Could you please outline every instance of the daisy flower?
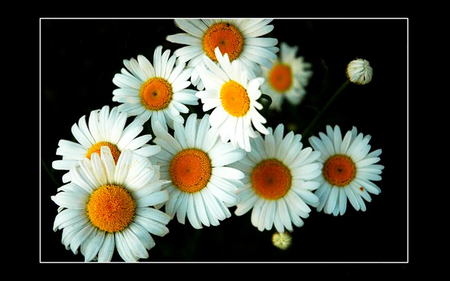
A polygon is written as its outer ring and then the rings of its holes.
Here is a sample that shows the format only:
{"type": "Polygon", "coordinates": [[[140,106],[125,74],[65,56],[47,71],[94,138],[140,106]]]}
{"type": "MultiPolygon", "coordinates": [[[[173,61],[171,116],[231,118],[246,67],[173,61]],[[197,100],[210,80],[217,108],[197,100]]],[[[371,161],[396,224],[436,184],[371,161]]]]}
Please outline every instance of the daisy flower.
{"type": "Polygon", "coordinates": [[[153,66],[144,56],[140,55],[136,59],[124,60],[123,62],[127,69],[122,68],[121,74],[116,74],[113,79],[113,83],[120,88],[113,91],[113,101],[121,102],[119,110],[127,112],[129,116],[138,116],[146,122],[151,116],[152,125],[157,120],[164,126],[168,125],[173,129],[173,122],[183,123],[184,120],[180,113],[186,113],[189,111],[185,104],[192,105],[197,105],[198,103],[194,90],[186,89],[190,84],[189,79],[192,69],[190,68],[185,69],[185,63],[179,63],[174,67],[176,58],[173,54],[169,59],[170,50],[166,50],[162,55],[162,46],[158,46],[154,51],[153,66]]]}
{"type": "Polygon", "coordinates": [[[97,260],[101,262],[106,262],[111,260],[115,247],[124,261],[136,261],[141,258],[148,258],[148,250],[156,245],[151,235],[165,236],[169,231],[165,225],[171,220],[168,215],[149,206],[161,204],[168,200],[168,193],[160,187],[165,182],[159,179],[159,171],[157,166],[153,166],[147,158],[141,157],[128,150],[122,151],[117,162],[108,146],[101,146],[99,155],[93,153],[91,159],[86,158],[80,161],[80,166],[72,168],[73,178],[71,182],[59,188],[57,194],[50,198],[59,206],[57,215],[54,222],[53,231],[62,230],[62,243],[76,255],[79,248],[86,261],[97,260]]]}
{"type": "Polygon", "coordinates": [[[350,62],[347,67],[346,73],[349,80],[354,83],[360,85],[364,85],[368,83],[372,80],[373,72],[373,70],[368,61],[364,59],[359,58],[350,62]]]}
{"type": "Polygon", "coordinates": [[[280,111],[283,100],[286,99],[293,105],[298,105],[301,101],[306,93],[305,88],[307,85],[312,74],[312,71],[310,70],[311,64],[304,62],[304,57],[295,57],[298,49],[298,46],[291,47],[282,41],[280,48],[280,53],[278,57],[274,62],[272,68],[261,67],[263,72],[262,76],[266,78],[265,83],[261,86],[261,90],[272,98],[272,102],[270,108],[280,111]]]}
{"type": "Polygon", "coordinates": [[[153,129],[156,136],[154,142],[162,146],[162,151],[154,156],[156,163],[160,165],[161,173],[161,178],[170,180],[170,183],[164,188],[169,191],[170,199],[165,205],[165,212],[173,218],[176,214],[178,222],[184,225],[186,216],[193,227],[197,229],[210,225],[217,226],[220,221],[232,216],[227,207],[231,207],[238,202],[238,198],[234,193],[242,184],[240,180],[244,176],[242,172],[225,166],[240,160],[244,157],[244,151],[234,147],[229,143],[221,142],[216,131],[210,129],[209,120],[209,115],[205,115],[202,119],[197,121],[196,114],[191,114],[186,121],[186,126],[175,124],[174,138],[157,122],[153,129]]]}
{"type": "MultiPolygon", "coordinates": [[[[146,143],[153,137],[149,134],[137,137],[143,129],[143,125],[141,120],[135,120],[126,127],[127,114],[119,111],[116,106],[110,111],[109,106],[105,106],[100,110],[93,110],[90,114],[87,124],[85,115],[79,119],[78,124],[74,124],[71,129],[73,135],[77,142],[68,141],[63,139],[59,141],[56,155],[62,156],[62,160],[57,160],[52,163],[52,167],[57,170],[69,170],[73,167],[78,165],[79,161],[85,158],[91,158],[92,154],[99,153],[102,146],[107,146],[109,147],[116,162],[124,148],[145,157],[153,155],[160,151],[159,146],[149,145],[146,143]]],[[[67,182],[71,180],[70,171],[63,176],[63,182],[67,182]]]]}
{"type": "Polygon", "coordinates": [[[256,109],[260,110],[264,107],[257,101],[261,95],[260,86],[264,81],[264,78],[259,77],[250,80],[247,75],[240,62],[236,60],[230,63],[228,54],[222,55],[218,47],[215,52],[218,61],[218,65],[206,56],[203,57],[205,65],[199,68],[200,76],[204,83],[206,89],[195,94],[202,100],[204,112],[214,108],[209,119],[213,129],[218,129],[221,138],[224,143],[230,140],[233,145],[244,149],[249,152],[251,149],[249,138],[255,138],[257,135],[253,129],[252,124],[260,133],[267,134],[268,130],[261,124],[267,121],[256,109]]]}
{"type": "Polygon", "coordinates": [[[311,192],[318,188],[319,183],[313,180],[320,174],[322,165],[316,161],[321,154],[309,148],[302,149],[301,135],[290,132],[283,138],[284,125],[280,123],[272,134],[272,128],[269,128],[269,133],[264,139],[260,136],[251,140],[253,149],[240,161],[231,166],[245,172],[244,187],[239,189],[237,194],[240,199],[234,214],[240,216],[252,209],[251,223],[261,231],[272,229],[273,224],[280,234],[286,230],[293,232],[292,224],[300,228],[304,223],[302,218],[307,218],[311,210],[308,205],[316,207],[320,200],[311,192]]]}
{"type": "Polygon", "coordinates": [[[321,152],[320,160],[323,164],[322,172],[316,180],[320,182],[320,186],[315,193],[319,198],[320,202],[317,208],[318,211],[324,210],[325,214],[342,215],[345,213],[348,199],[355,210],[366,211],[366,206],[362,198],[368,202],[372,201],[369,193],[378,195],[381,191],[380,188],[370,181],[377,181],[381,180],[381,173],[384,167],[376,163],[380,161],[381,148],[369,153],[371,146],[368,144],[371,138],[370,135],[357,134],[356,127],[346,133],[343,140],[339,126],[336,125],[333,130],[331,126],[326,127],[327,134],[319,133],[320,138],[313,136],[309,140],[314,149],[321,152]]]}
{"type": "Polygon", "coordinates": [[[263,65],[270,68],[272,64],[272,60],[276,58],[275,54],[279,49],[275,47],[278,42],[276,38],[268,38],[260,37],[267,34],[273,30],[273,25],[268,25],[273,19],[175,19],[175,24],[186,33],[181,33],[167,36],[168,41],[181,44],[188,45],[175,51],[175,54],[181,62],[185,62],[189,61],[188,67],[195,67],[191,79],[193,85],[198,87],[199,91],[203,89],[203,84],[199,78],[197,70],[199,66],[203,64],[202,56],[205,55],[215,62],[219,62],[214,49],[219,46],[222,55],[227,53],[231,61],[238,60],[242,63],[249,75],[253,73],[256,75],[260,70],[258,65],[263,65]]]}

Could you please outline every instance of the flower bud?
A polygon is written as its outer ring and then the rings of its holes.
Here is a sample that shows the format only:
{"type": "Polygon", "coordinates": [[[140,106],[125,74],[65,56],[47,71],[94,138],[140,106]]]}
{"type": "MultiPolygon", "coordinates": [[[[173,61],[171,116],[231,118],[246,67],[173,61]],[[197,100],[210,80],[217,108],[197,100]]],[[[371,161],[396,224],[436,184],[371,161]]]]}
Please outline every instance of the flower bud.
{"type": "Polygon", "coordinates": [[[373,72],[373,70],[368,61],[364,59],[359,58],[350,62],[347,67],[346,73],[349,80],[354,83],[360,85],[364,85],[368,83],[372,80],[373,72]]]}
{"type": "Polygon", "coordinates": [[[279,233],[281,232],[275,232],[272,237],[272,244],[280,249],[285,250],[290,247],[290,246],[292,242],[292,238],[289,232],[285,232],[279,233]]]}

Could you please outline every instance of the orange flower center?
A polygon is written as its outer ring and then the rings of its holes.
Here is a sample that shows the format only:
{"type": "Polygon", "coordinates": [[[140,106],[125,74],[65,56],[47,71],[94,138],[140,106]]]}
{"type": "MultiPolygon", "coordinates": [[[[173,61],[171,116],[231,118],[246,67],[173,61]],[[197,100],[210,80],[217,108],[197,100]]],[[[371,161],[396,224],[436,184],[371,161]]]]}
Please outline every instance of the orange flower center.
{"type": "Polygon", "coordinates": [[[135,213],[136,206],[134,201],[129,192],[124,188],[120,186],[106,184],[100,187],[92,193],[87,204],[87,211],[88,217],[93,225],[104,231],[112,233],[126,229],[132,221],[135,213]]]}
{"type": "Polygon", "coordinates": [[[100,157],[100,151],[102,146],[106,146],[110,148],[111,153],[116,164],[117,164],[117,162],[121,152],[120,151],[116,145],[109,142],[102,141],[100,142],[99,142],[90,147],[86,154],[86,156],[88,159],[92,159],[91,158],[92,153],[97,153],[100,157]]]}
{"type": "Polygon", "coordinates": [[[168,107],[172,99],[173,94],[171,85],[168,81],[163,78],[158,77],[154,77],[147,80],[142,86],[140,90],[140,96],[142,105],[148,109],[154,111],[162,110],[168,107]]]}
{"type": "Polygon", "coordinates": [[[292,176],[289,168],[280,161],[276,159],[269,159],[261,161],[258,165],[256,165],[251,174],[251,180],[252,186],[256,194],[263,198],[271,200],[275,200],[283,197],[287,194],[291,187],[292,180],[292,176]]]}
{"type": "Polygon", "coordinates": [[[343,187],[348,185],[356,176],[356,168],[355,164],[351,158],[345,155],[336,154],[327,159],[324,164],[322,169],[323,175],[326,181],[328,181],[331,185],[339,187],[343,187]]]}
{"type": "Polygon", "coordinates": [[[191,149],[186,149],[179,152],[174,156],[170,164],[169,171],[173,184],[184,192],[193,193],[200,191],[208,184],[212,173],[212,167],[210,158],[204,151],[193,148],[191,149]]]}
{"type": "Polygon", "coordinates": [[[229,23],[225,22],[219,22],[211,25],[205,33],[202,41],[203,45],[203,49],[207,56],[213,61],[218,62],[214,52],[215,48],[218,46],[223,56],[226,52],[227,53],[231,62],[238,57],[242,52],[244,44],[244,38],[242,34],[236,27],[229,23]]]}
{"type": "Polygon", "coordinates": [[[220,92],[220,97],[221,103],[224,109],[231,115],[235,117],[241,117],[246,115],[250,108],[250,100],[248,96],[247,90],[240,84],[234,81],[235,80],[231,80],[222,85],[220,92]]]}
{"type": "Polygon", "coordinates": [[[269,73],[269,75],[268,80],[272,88],[276,91],[280,93],[283,93],[292,87],[292,74],[291,67],[287,65],[281,64],[277,64],[272,67],[272,68],[269,73]]]}

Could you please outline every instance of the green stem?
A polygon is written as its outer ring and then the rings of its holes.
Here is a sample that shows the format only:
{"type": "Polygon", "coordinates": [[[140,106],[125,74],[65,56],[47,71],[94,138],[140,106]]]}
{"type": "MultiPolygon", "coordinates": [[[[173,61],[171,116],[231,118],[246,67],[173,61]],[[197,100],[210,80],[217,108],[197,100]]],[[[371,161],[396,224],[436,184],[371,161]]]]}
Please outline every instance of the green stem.
{"type": "Polygon", "coordinates": [[[310,132],[314,127],[317,122],[327,110],[334,101],[339,95],[347,86],[347,85],[351,83],[350,80],[346,80],[325,105],[322,109],[311,122],[305,130],[301,134],[303,138],[309,136],[310,132]]]}
{"type": "Polygon", "coordinates": [[[62,186],[60,184],[55,178],[52,172],[47,166],[45,163],[46,162],[42,159],[41,158],[41,162],[44,169],[47,173],[51,179],[55,184],[58,187],[62,186]]]}

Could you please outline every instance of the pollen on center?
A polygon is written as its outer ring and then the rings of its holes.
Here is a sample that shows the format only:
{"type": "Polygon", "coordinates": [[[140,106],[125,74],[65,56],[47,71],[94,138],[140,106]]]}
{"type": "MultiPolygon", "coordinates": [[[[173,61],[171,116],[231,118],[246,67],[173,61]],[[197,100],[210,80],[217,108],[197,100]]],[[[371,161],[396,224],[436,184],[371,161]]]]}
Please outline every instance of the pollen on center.
{"type": "Polygon", "coordinates": [[[348,185],[356,176],[356,166],[352,159],[346,155],[336,154],[327,159],[324,164],[322,170],[324,178],[331,184],[338,187],[344,187],[348,185]]]}
{"type": "Polygon", "coordinates": [[[210,179],[212,172],[212,167],[210,158],[204,151],[193,148],[191,149],[186,149],[179,152],[174,156],[170,164],[169,171],[173,184],[183,192],[194,193],[199,191],[206,187],[210,179]]]}
{"type": "Polygon", "coordinates": [[[140,90],[140,96],[142,105],[148,109],[154,111],[162,110],[168,107],[172,99],[173,94],[171,85],[166,79],[158,77],[154,77],[147,80],[142,86],[140,90]]]}
{"type": "Polygon", "coordinates": [[[235,117],[241,117],[246,115],[250,108],[250,100],[246,89],[240,84],[233,80],[231,80],[222,85],[220,92],[220,97],[221,103],[224,109],[231,115],[235,117]]]}
{"type": "Polygon", "coordinates": [[[214,52],[215,48],[218,46],[223,56],[226,52],[228,55],[231,62],[238,57],[242,53],[244,45],[244,38],[241,32],[233,25],[229,23],[225,22],[221,22],[211,25],[208,29],[203,36],[202,43],[204,51],[209,58],[217,63],[217,59],[214,52]]]}
{"type": "Polygon", "coordinates": [[[257,164],[251,173],[251,179],[252,187],[256,194],[263,198],[270,200],[275,200],[283,197],[287,194],[291,187],[292,181],[292,176],[289,168],[284,164],[280,161],[276,159],[266,159],[257,164]]]}
{"type": "Polygon", "coordinates": [[[283,93],[291,88],[293,80],[292,79],[292,74],[291,67],[287,65],[281,64],[275,64],[270,71],[268,79],[269,83],[274,90],[280,93],[283,93]]]}
{"type": "Polygon", "coordinates": [[[92,193],[87,204],[87,215],[92,224],[101,230],[113,233],[126,229],[133,219],[135,213],[136,205],[130,193],[126,189],[121,186],[107,184],[100,187],[92,193]]]}

